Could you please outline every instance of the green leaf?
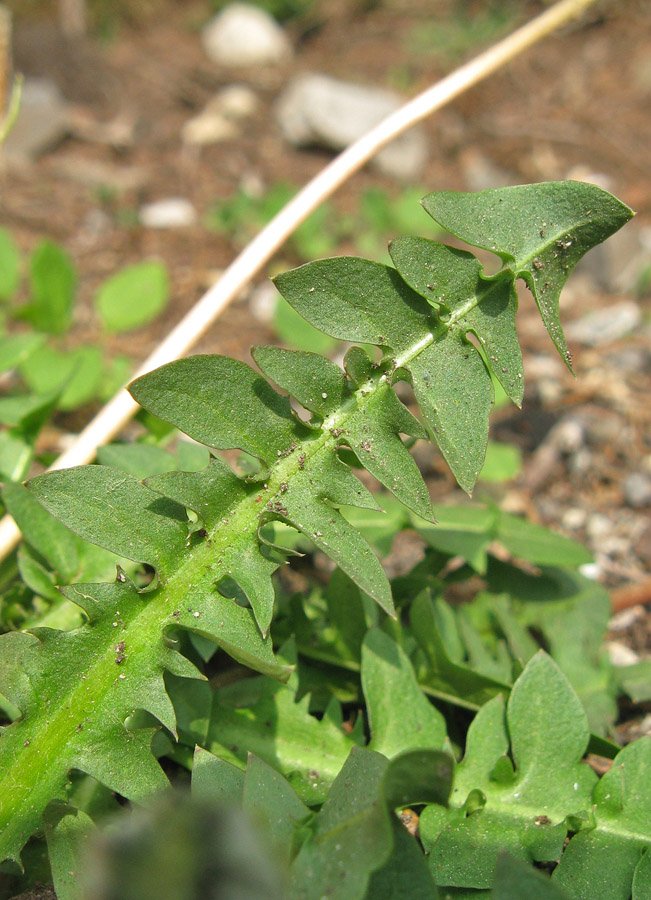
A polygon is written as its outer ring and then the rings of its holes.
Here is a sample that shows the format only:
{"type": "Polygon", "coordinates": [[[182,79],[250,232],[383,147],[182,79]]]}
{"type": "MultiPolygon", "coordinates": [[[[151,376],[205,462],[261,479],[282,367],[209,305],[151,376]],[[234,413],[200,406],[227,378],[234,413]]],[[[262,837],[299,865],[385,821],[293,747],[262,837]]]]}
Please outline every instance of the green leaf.
{"type": "Polygon", "coordinates": [[[517,298],[512,280],[505,279],[489,282],[482,278],[480,263],[472,254],[421,238],[405,237],[392,242],[390,246],[391,257],[398,271],[408,284],[434,307],[455,318],[450,328],[464,334],[473,333],[478,339],[490,363],[490,367],[506,393],[517,406],[521,405],[524,389],[524,377],[522,361],[515,325],[517,298]]]}
{"type": "Polygon", "coordinates": [[[588,743],[589,736],[585,715],[578,699],[558,668],[548,656],[540,651],[529,663],[512,689],[504,720],[502,698],[496,698],[481,709],[469,730],[464,760],[456,770],[450,811],[443,816],[437,807],[427,808],[421,817],[421,836],[429,853],[430,865],[437,884],[469,888],[486,888],[490,886],[499,852],[507,851],[522,860],[543,862],[556,860],[560,856],[568,828],[567,817],[577,815],[589,806],[596,775],[580,762],[588,743]],[[514,770],[507,754],[509,739],[514,770]]]}
{"type": "Polygon", "coordinates": [[[175,426],[194,439],[208,446],[223,449],[241,449],[259,458],[270,466],[310,431],[292,416],[288,399],[277,394],[268,383],[244,363],[218,356],[200,356],[177,361],[139,378],[131,384],[130,390],[135,399],[149,411],[175,426]]]}
{"type": "Polygon", "coordinates": [[[282,296],[278,296],[274,310],[273,323],[274,330],[282,342],[298,350],[308,351],[325,355],[330,354],[337,347],[337,342],[321,331],[309,324],[305,319],[298,315],[282,296]]]}
{"type": "Polygon", "coordinates": [[[507,854],[503,854],[498,859],[495,872],[495,879],[491,896],[492,900],[539,900],[569,900],[568,895],[563,892],[544,875],[507,854]]]}
{"type": "Polygon", "coordinates": [[[133,330],[147,324],[156,318],[167,306],[170,294],[168,273],[165,265],[158,261],[148,261],[126,267],[118,272],[101,285],[95,299],[95,305],[105,330],[118,333],[133,330]]]}
{"type": "Polygon", "coordinates": [[[52,334],[63,334],[68,328],[71,322],[77,279],[76,271],[69,256],[58,245],[44,240],[33,253],[30,260],[30,304],[21,312],[37,329],[52,334]]]}
{"type": "Polygon", "coordinates": [[[438,192],[429,195],[422,201],[425,209],[443,228],[471,245],[496,252],[516,277],[522,277],[536,299],[544,323],[563,360],[572,367],[559,316],[559,295],[570,273],[583,255],[594,246],[604,241],[632,217],[633,212],[609,193],[594,185],[571,181],[490,189],[474,194],[438,192]]]}
{"type": "Polygon", "coordinates": [[[464,505],[444,506],[436,504],[433,508],[436,525],[420,522],[415,523],[418,532],[430,546],[452,556],[462,556],[482,575],[487,569],[487,549],[493,539],[497,512],[487,507],[464,505]]]}
{"type": "Polygon", "coordinates": [[[38,395],[44,395],[56,392],[60,395],[57,401],[58,407],[63,410],[71,410],[94,399],[98,393],[103,375],[103,357],[100,348],[92,346],[82,346],[64,354],[51,346],[45,345],[36,349],[19,367],[20,373],[27,386],[38,395]]]}
{"type": "Polygon", "coordinates": [[[97,457],[100,464],[119,469],[139,479],[169,472],[177,467],[177,461],[174,454],[155,445],[141,443],[125,444],[115,443],[98,448],[97,457]]]}
{"type": "Polygon", "coordinates": [[[8,510],[21,530],[24,539],[29,542],[63,579],[68,582],[78,573],[80,565],[80,539],[44,509],[29,490],[18,484],[5,484],[2,490],[3,498],[8,510]]]}
{"type": "Polygon", "coordinates": [[[501,512],[496,537],[513,555],[540,566],[560,566],[577,567],[592,561],[592,555],[584,546],[544,527],[528,521],[521,517],[501,512]]]}
{"type": "Polygon", "coordinates": [[[495,678],[484,675],[452,659],[437,622],[434,606],[427,593],[423,591],[412,602],[410,610],[410,622],[412,631],[426,660],[426,669],[419,680],[433,695],[471,709],[476,709],[498,694],[508,694],[509,685],[495,678]]]}
{"type": "Polygon", "coordinates": [[[321,811],[314,821],[312,839],[304,844],[292,865],[292,877],[288,894],[289,900],[317,900],[325,895],[334,900],[356,900],[364,897],[371,873],[387,863],[392,850],[392,830],[388,810],[379,791],[380,782],[389,764],[384,757],[372,751],[354,747],[334,784],[321,811]]]}
{"type": "Polygon", "coordinates": [[[197,746],[195,750],[192,771],[192,794],[202,801],[211,801],[233,805],[242,801],[245,781],[245,772],[241,769],[214,755],[201,747],[197,746]]]}
{"type": "Polygon", "coordinates": [[[479,480],[487,482],[502,482],[511,480],[519,474],[522,468],[522,453],[516,445],[499,443],[488,440],[485,461],[479,476],[479,480]]]}
{"type": "Polygon", "coordinates": [[[651,825],[648,814],[651,803],[651,738],[643,737],[621,750],[610,769],[601,779],[594,791],[594,828],[581,831],[572,838],[553,876],[554,882],[564,888],[573,899],[586,900],[599,896],[600,900],[618,900],[630,897],[634,876],[637,881],[638,896],[643,899],[651,890],[648,865],[635,874],[644,853],[648,856],[651,849],[651,825]]]}
{"type": "Polygon", "coordinates": [[[243,791],[243,807],[257,821],[264,824],[271,838],[275,857],[280,859],[284,865],[290,864],[292,852],[292,839],[297,828],[313,817],[311,811],[298,797],[288,782],[277,772],[264,762],[251,754],[248,759],[243,791]]]}
{"type": "Polygon", "coordinates": [[[0,336],[0,373],[8,371],[19,365],[27,359],[32,353],[40,347],[45,339],[43,335],[32,333],[26,333],[22,334],[17,334],[0,336]]]}
{"type": "Polygon", "coordinates": [[[345,762],[355,742],[329,718],[325,717],[320,721],[309,713],[309,698],[297,699],[298,678],[293,674],[286,686],[268,678],[255,678],[219,689],[215,693],[207,746],[211,753],[244,768],[249,751],[290,779],[293,787],[304,802],[311,804],[322,802],[345,762]]]}
{"type": "Polygon", "coordinates": [[[410,662],[398,645],[379,629],[375,628],[367,632],[362,650],[362,684],[367,705],[372,738],[368,748],[378,751],[388,758],[408,750],[420,748],[438,749],[442,747],[446,736],[445,720],[424,696],[418,684],[410,662]]]}
{"type": "MultiPolygon", "coordinates": [[[[355,258],[340,258],[311,263],[275,279],[279,290],[298,312],[314,325],[338,338],[378,344],[392,356],[394,368],[410,377],[429,434],[438,444],[462,487],[471,490],[483,462],[488,428],[488,416],[493,400],[492,382],[480,355],[452,320],[444,323],[438,320],[432,308],[390,267],[355,258]]],[[[463,278],[465,262],[449,248],[441,247],[444,258],[442,266],[450,279],[456,275],[463,278]]],[[[472,301],[475,305],[480,301],[473,295],[472,301]]]]}
{"type": "Polygon", "coordinates": [[[56,473],[36,477],[29,482],[30,491],[46,509],[85,540],[95,543],[119,555],[152,565],[163,578],[172,571],[187,539],[184,510],[179,506],[156,496],[132,476],[109,467],[96,465],[66,469],[56,473]]]}
{"type": "Polygon", "coordinates": [[[20,281],[20,254],[18,248],[9,231],[0,227],[0,301],[10,300],[17,291],[20,281]]]}
{"type": "Polygon", "coordinates": [[[81,843],[87,841],[93,834],[95,827],[89,816],[84,812],[62,804],[52,804],[46,811],[44,815],[45,834],[48,847],[48,852],[57,900],[82,900],[83,895],[80,880],[84,863],[81,857],[81,843]]]}
{"type": "Polygon", "coordinates": [[[410,900],[436,900],[439,896],[437,889],[424,857],[416,842],[397,820],[392,822],[394,846],[393,853],[385,865],[371,874],[365,900],[401,900],[407,896],[410,900]]]}

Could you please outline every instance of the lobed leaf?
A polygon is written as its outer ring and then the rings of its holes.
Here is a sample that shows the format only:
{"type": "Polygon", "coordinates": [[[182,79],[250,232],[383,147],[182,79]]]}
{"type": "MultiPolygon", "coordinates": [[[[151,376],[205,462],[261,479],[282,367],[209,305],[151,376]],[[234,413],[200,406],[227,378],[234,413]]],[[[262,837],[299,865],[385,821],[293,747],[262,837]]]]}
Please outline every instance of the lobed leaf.
{"type": "Polygon", "coordinates": [[[429,195],[422,202],[425,209],[440,226],[469,244],[496,252],[515,277],[522,277],[533,294],[546,327],[561,356],[571,369],[571,362],[559,316],[559,295],[569,275],[581,257],[591,248],[607,239],[633,216],[633,212],[616,198],[597,186],[574,181],[567,181],[491,189],[474,194],[440,191],[429,195]]]}
{"type": "Polygon", "coordinates": [[[574,900],[587,900],[596,896],[603,900],[617,900],[632,895],[634,900],[641,900],[651,892],[651,873],[646,859],[651,851],[651,825],[648,814],[651,803],[651,738],[644,737],[621,749],[612,766],[600,780],[594,791],[594,827],[578,832],[570,841],[553,876],[554,882],[563,887],[574,900]]]}
{"type": "Polygon", "coordinates": [[[558,668],[548,656],[540,651],[529,663],[513,687],[504,718],[502,697],[496,697],[481,709],[469,730],[465,758],[456,770],[450,811],[446,813],[437,807],[428,807],[421,817],[421,837],[429,853],[430,866],[438,884],[469,888],[489,888],[499,853],[506,850],[518,858],[529,861],[554,861],[560,856],[568,829],[567,817],[580,815],[589,805],[596,775],[580,762],[588,743],[587,723],[580,702],[558,668]],[[513,762],[508,757],[509,743],[513,762]]]}

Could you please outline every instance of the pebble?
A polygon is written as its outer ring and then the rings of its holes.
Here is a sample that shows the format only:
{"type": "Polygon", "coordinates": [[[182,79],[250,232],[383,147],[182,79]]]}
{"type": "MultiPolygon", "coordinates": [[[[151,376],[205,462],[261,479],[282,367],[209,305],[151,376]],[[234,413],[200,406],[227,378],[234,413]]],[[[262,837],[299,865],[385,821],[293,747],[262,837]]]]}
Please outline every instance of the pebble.
{"type": "Polygon", "coordinates": [[[646,474],[637,472],[633,472],[626,476],[622,485],[624,496],[628,505],[634,508],[642,508],[651,504],[651,478],[646,474]]]}
{"type": "Polygon", "coordinates": [[[577,530],[582,528],[585,524],[587,518],[587,514],[585,510],[578,508],[568,508],[563,514],[562,519],[562,523],[564,527],[570,530],[577,530]]]}
{"type": "Polygon", "coordinates": [[[600,513],[593,513],[588,519],[586,525],[586,533],[591,539],[595,539],[609,537],[613,534],[614,527],[610,519],[606,516],[600,513]]]}
{"type": "Polygon", "coordinates": [[[10,161],[22,164],[31,163],[65,137],[68,130],[68,107],[54,81],[44,78],[26,78],[23,84],[20,110],[17,118],[3,145],[3,156],[10,161]]]}
{"type": "Polygon", "coordinates": [[[616,667],[625,667],[639,662],[640,658],[631,648],[618,641],[607,641],[606,644],[611,663],[616,667]]]}
{"type": "Polygon", "coordinates": [[[140,224],[146,228],[159,229],[186,227],[193,225],[197,222],[197,213],[193,205],[186,198],[168,198],[141,206],[138,215],[140,224]]]}
{"type": "MultiPolygon", "coordinates": [[[[298,147],[318,146],[338,151],[345,148],[403,105],[403,99],[394,93],[380,88],[344,81],[320,74],[301,74],[291,80],[276,104],[275,113],[278,124],[286,140],[292,145],[298,147]]],[[[424,130],[412,128],[378,153],[372,163],[386,174],[409,181],[421,176],[427,161],[428,151],[424,130]]]]}
{"type": "Polygon", "coordinates": [[[605,309],[593,312],[567,326],[565,330],[568,339],[589,346],[598,346],[618,340],[634,331],[642,324],[642,314],[639,304],[631,300],[625,300],[614,304],[605,309]]]}
{"type": "Polygon", "coordinates": [[[216,143],[236,138],[241,134],[236,122],[251,117],[259,107],[258,97],[251,89],[244,85],[233,84],[220,91],[209,101],[201,112],[186,122],[182,129],[182,138],[184,143],[198,146],[216,143]]]}
{"type": "Polygon", "coordinates": [[[626,609],[622,610],[612,617],[608,624],[609,631],[614,632],[627,630],[637,622],[645,617],[645,608],[641,605],[637,605],[626,609]]]}
{"type": "Polygon", "coordinates": [[[272,323],[277,303],[280,295],[276,287],[271,281],[267,280],[262,282],[255,287],[251,293],[249,300],[249,307],[252,314],[259,322],[266,324],[272,323]]]}
{"type": "Polygon", "coordinates": [[[292,48],[288,37],[272,16],[258,6],[246,3],[231,3],[226,6],[205,25],[201,33],[201,39],[205,50],[209,58],[219,65],[230,67],[246,67],[275,65],[290,59],[292,55],[292,48]]]}

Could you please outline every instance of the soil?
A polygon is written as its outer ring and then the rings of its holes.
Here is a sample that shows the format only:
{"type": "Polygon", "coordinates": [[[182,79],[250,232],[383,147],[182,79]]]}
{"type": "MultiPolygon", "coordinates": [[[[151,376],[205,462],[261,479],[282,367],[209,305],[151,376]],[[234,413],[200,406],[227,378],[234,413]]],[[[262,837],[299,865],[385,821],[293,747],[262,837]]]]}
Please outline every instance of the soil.
{"type": "MultiPolygon", "coordinates": [[[[66,246],[80,271],[80,305],[71,341],[107,341],[110,350],[143,360],[236,254],[232,243],[201,224],[212,206],[231,197],[243,183],[270,186],[282,180],[300,187],[331,158],[325,151],[290,149],[274,121],[273,103],[290,76],[299,71],[316,71],[372,85],[399,86],[412,96],[489,43],[481,38],[458,52],[428,49],[423,37],[448,27],[460,11],[471,17],[485,15],[488,2],[411,0],[317,2],[309,16],[286,23],[297,53],[292,62],[272,69],[228,71],[208,61],[198,33],[210,14],[210,3],[153,0],[112,21],[112,38],[95,33],[75,41],[62,37],[43,3],[38,15],[15,18],[14,63],[24,74],[52,77],[76,111],[69,135],[32,164],[0,174],[2,220],[25,251],[47,236],[66,246]],[[155,324],[122,338],[102,336],[90,302],[98,284],[121,266],[153,256],[163,259],[171,272],[173,303],[155,324]],[[238,138],[195,151],[181,145],[182,124],[202,109],[218,89],[232,83],[249,84],[260,100],[259,113],[245,122],[238,138]],[[137,209],[145,202],[182,195],[196,206],[200,224],[182,229],[152,230],[137,226],[137,209]]],[[[642,0],[599,3],[582,21],[549,38],[424,123],[431,153],[423,183],[429,189],[472,189],[481,186],[576,177],[603,183],[639,213],[626,229],[637,239],[651,223],[649,91],[651,82],[648,48],[651,4],[642,0]]],[[[507,486],[482,489],[504,505],[587,543],[597,555],[597,576],[613,589],[621,589],[619,607],[650,600],[651,529],[648,506],[636,507],[626,500],[625,477],[634,472],[651,477],[651,436],[648,398],[651,391],[651,354],[648,304],[636,333],[593,348],[571,341],[576,379],[557,360],[530,296],[523,292],[519,324],[529,388],[522,412],[497,411],[493,437],[518,444],[524,455],[523,472],[507,486]]],[[[632,239],[624,239],[575,274],[564,295],[564,323],[571,324],[588,313],[631,298],[612,289],[619,269],[616,255],[626,253],[632,239]]],[[[251,344],[277,341],[273,332],[253,316],[246,295],[230,306],[196,349],[248,359],[251,344]]],[[[401,186],[369,168],[354,176],[333,200],[342,215],[355,210],[362,192],[372,185],[395,197],[401,186]]],[[[460,497],[444,463],[428,449],[416,447],[436,501],[460,497]]],[[[519,2],[507,29],[541,11],[547,3],[519,2]]],[[[287,249],[269,267],[276,270],[300,261],[287,249]]],[[[635,650],[650,651],[648,615],[644,642],[636,625],[635,650]]],[[[84,422],[70,415],[57,424],[76,431],[84,422]]]]}

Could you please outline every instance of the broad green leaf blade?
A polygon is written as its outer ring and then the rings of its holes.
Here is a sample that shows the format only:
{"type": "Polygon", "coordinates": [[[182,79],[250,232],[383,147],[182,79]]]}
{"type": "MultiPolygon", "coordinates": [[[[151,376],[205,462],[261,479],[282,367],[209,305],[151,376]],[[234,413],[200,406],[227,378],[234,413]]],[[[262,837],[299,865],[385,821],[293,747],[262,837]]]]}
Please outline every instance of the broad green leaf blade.
{"type": "Polygon", "coordinates": [[[207,747],[210,752],[233,764],[245,768],[249,751],[290,779],[294,790],[305,803],[312,804],[323,802],[333,782],[339,773],[355,743],[342,729],[326,717],[319,721],[308,712],[309,702],[307,696],[297,701],[298,678],[293,674],[286,686],[268,678],[256,678],[218,690],[215,694],[207,747]]]}
{"type": "Polygon", "coordinates": [[[167,473],[177,468],[177,461],[174,454],[156,445],[141,443],[124,444],[120,443],[106,445],[98,448],[97,455],[98,462],[102,465],[118,469],[132,475],[139,480],[159,474],[167,473]]]}
{"type": "Polygon", "coordinates": [[[338,366],[318,354],[310,352],[284,350],[280,348],[259,346],[252,349],[252,356],[262,371],[280,387],[288,391],[301,405],[321,419],[325,419],[331,414],[338,410],[351,393],[347,386],[345,375],[338,366]]]}
{"type": "Polygon", "coordinates": [[[564,566],[576,568],[592,561],[592,556],[586,548],[577,542],[555,533],[549,529],[526,520],[521,517],[501,512],[495,537],[515,556],[540,566],[564,566]]]}
{"type": "Polygon", "coordinates": [[[292,866],[288,900],[318,900],[325,896],[335,900],[361,900],[365,896],[371,874],[387,862],[393,849],[393,831],[389,812],[380,792],[380,781],[389,764],[384,757],[372,751],[355,747],[351,752],[313,825],[313,838],[304,843],[292,866]]]}
{"type": "Polygon", "coordinates": [[[81,542],[77,536],[43,508],[30,491],[20,485],[6,484],[2,489],[3,499],[6,506],[21,530],[23,537],[56,571],[67,583],[79,570],[80,562],[81,542]]]}
{"type": "Polygon", "coordinates": [[[148,261],[129,266],[118,272],[101,285],[95,299],[95,305],[103,325],[108,332],[126,332],[145,325],[157,317],[167,305],[170,296],[169,279],[166,266],[160,261],[148,261]]]}
{"type": "Polygon", "coordinates": [[[385,865],[371,875],[366,895],[366,900],[402,900],[407,897],[411,900],[436,900],[440,896],[423,855],[416,841],[397,820],[392,822],[394,849],[391,857],[385,865]]]}
{"type": "Polygon", "coordinates": [[[567,816],[579,816],[589,806],[596,775],[580,761],[588,745],[589,733],[581,704],[562,674],[550,658],[541,652],[531,660],[514,686],[507,705],[506,722],[502,719],[501,704],[497,699],[482,709],[469,734],[466,755],[455,775],[455,787],[449,812],[443,816],[436,807],[421,816],[421,833],[426,846],[430,846],[430,866],[438,884],[477,889],[490,887],[499,853],[506,851],[525,861],[554,861],[560,856],[568,829],[567,816]],[[506,753],[508,733],[515,769],[506,753]]]}
{"type": "Polygon", "coordinates": [[[504,854],[498,858],[495,874],[495,878],[490,900],[546,900],[570,900],[569,896],[561,890],[544,874],[508,855],[504,854]]]}
{"type": "Polygon", "coordinates": [[[36,350],[42,345],[45,339],[44,335],[33,333],[19,334],[5,335],[0,337],[0,373],[6,372],[22,363],[36,350]]]}
{"type": "Polygon", "coordinates": [[[500,483],[512,480],[522,471],[522,451],[514,444],[495,442],[488,440],[484,464],[479,476],[479,480],[485,482],[500,483]]]}
{"type": "Polygon", "coordinates": [[[418,515],[428,520],[432,518],[431,503],[428,491],[419,470],[400,437],[401,433],[421,438],[427,437],[427,433],[403,405],[389,387],[383,387],[349,418],[339,439],[351,448],[363,466],[402,503],[418,515]]]}
{"type": "Polygon", "coordinates": [[[352,474],[347,466],[333,453],[296,473],[279,500],[267,505],[268,512],[290,522],[324,552],[390,615],[395,615],[394,607],[389,584],[381,564],[369,546],[356,529],[351,526],[336,509],[339,505],[378,508],[372,496],[352,474]]]}
{"type": "Polygon", "coordinates": [[[415,598],[410,609],[410,621],[413,634],[425,657],[426,669],[419,681],[434,695],[459,705],[472,709],[477,709],[498,694],[508,694],[509,685],[493,678],[482,675],[474,670],[455,661],[451,658],[436,621],[433,604],[425,590],[415,598]]]}
{"type": "Polygon", "coordinates": [[[77,277],[72,261],[62,248],[52,242],[44,241],[35,250],[30,260],[30,303],[23,313],[37,329],[53,334],[63,334],[70,325],[75,296],[77,277]]]}
{"type": "Polygon", "coordinates": [[[610,769],[601,779],[594,792],[594,815],[596,826],[593,830],[581,831],[572,838],[554,874],[554,881],[566,890],[575,900],[587,900],[598,895],[601,900],[618,900],[629,897],[635,876],[640,897],[648,896],[651,889],[651,881],[642,868],[636,876],[636,870],[644,853],[648,856],[651,849],[651,822],[648,817],[651,806],[651,738],[643,737],[622,749],[610,769]]]}
{"type": "Polygon", "coordinates": [[[275,305],[272,322],[274,330],[282,342],[295,349],[327,355],[331,354],[337,346],[337,342],[326,334],[314,327],[297,313],[283,297],[279,296],[275,305]]]}
{"type": "Polygon", "coordinates": [[[524,389],[524,377],[522,359],[516,332],[517,297],[512,279],[487,282],[481,275],[481,264],[472,254],[421,238],[405,237],[392,242],[390,248],[391,257],[398,271],[408,284],[432,305],[444,311],[449,316],[454,328],[465,334],[472,332],[480,342],[495,375],[507,394],[517,406],[521,405],[524,389]]]}
{"type": "Polygon", "coordinates": [[[579,260],[589,249],[605,240],[629,220],[634,213],[609,193],[594,185],[569,181],[490,189],[476,193],[438,192],[428,195],[421,203],[434,220],[451,233],[470,244],[497,253],[516,277],[522,277],[534,295],[546,328],[563,359],[570,366],[571,361],[559,317],[559,295],[569,275],[579,260]]]}
{"type": "Polygon", "coordinates": [[[377,751],[390,758],[408,750],[420,748],[437,749],[442,748],[446,735],[446,725],[442,715],[430,704],[421,691],[409,660],[399,646],[378,628],[372,628],[366,635],[362,650],[362,684],[366,701],[372,737],[369,748],[377,751]]]}
{"type": "Polygon", "coordinates": [[[243,796],[245,781],[245,772],[241,769],[214,755],[201,747],[197,746],[194,755],[192,771],[192,794],[199,800],[204,802],[209,801],[232,805],[240,804],[243,796]]]}
{"type": "Polygon", "coordinates": [[[174,362],[139,378],[130,385],[131,394],[146,409],[207,446],[222,449],[241,449],[259,458],[269,466],[311,432],[292,415],[288,399],[277,394],[268,383],[244,363],[218,356],[197,356],[174,362]]]}
{"type": "Polygon", "coordinates": [[[459,331],[450,332],[421,351],[408,365],[415,395],[432,439],[437,443],[462,489],[470,493],[483,466],[488,437],[489,417],[494,398],[492,381],[480,355],[459,331]]]}
{"type": "Polygon", "coordinates": [[[67,469],[36,477],[29,482],[29,489],[45,508],[84,539],[97,544],[121,556],[150,564],[164,577],[174,568],[176,560],[185,545],[188,535],[183,508],[157,496],[136,479],[123,472],[103,466],[88,466],[67,469]]]}
{"type": "Polygon", "coordinates": [[[301,316],[321,330],[339,339],[362,342],[391,348],[396,352],[404,350],[429,334],[435,322],[427,305],[402,279],[391,267],[352,257],[341,257],[333,259],[316,261],[275,277],[274,282],[283,296],[301,316]]]}
{"type": "Polygon", "coordinates": [[[486,573],[487,563],[487,549],[494,538],[496,523],[496,511],[484,506],[470,505],[444,506],[436,503],[433,508],[436,524],[417,521],[414,523],[417,531],[429,545],[451,556],[461,556],[481,574],[486,573]]]}
{"type": "Polygon", "coordinates": [[[312,817],[311,811],[298,797],[286,779],[264,762],[251,754],[248,760],[243,792],[243,808],[256,820],[265,826],[274,846],[274,856],[282,860],[283,865],[287,865],[291,862],[293,836],[295,831],[312,817]]]}
{"type": "Polygon", "coordinates": [[[44,828],[48,849],[48,853],[57,900],[82,900],[83,895],[80,881],[80,877],[84,863],[82,859],[82,846],[96,831],[95,825],[86,813],[61,804],[52,804],[44,814],[44,828]]]}
{"type": "Polygon", "coordinates": [[[439,750],[427,749],[411,749],[399,754],[392,759],[382,779],[382,792],[390,809],[400,809],[410,806],[419,806],[426,803],[447,804],[452,784],[454,761],[450,755],[439,750]]]}

